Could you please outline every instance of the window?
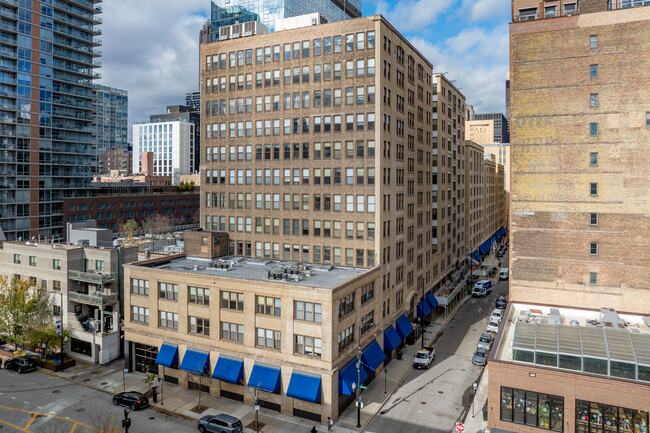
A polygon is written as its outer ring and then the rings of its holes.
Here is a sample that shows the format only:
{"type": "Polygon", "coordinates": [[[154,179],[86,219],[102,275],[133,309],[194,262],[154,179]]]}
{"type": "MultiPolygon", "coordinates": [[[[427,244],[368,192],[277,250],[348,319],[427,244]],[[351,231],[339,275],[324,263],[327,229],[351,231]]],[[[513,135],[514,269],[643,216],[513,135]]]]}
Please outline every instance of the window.
{"type": "Polygon", "coordinates": [[[279,350],[281,349],[281,333],[278,331],[271,330],[260,328],[256,328],[257,336],[257,346],[271,348],[279,350]]]}
{"type": "Polygon", "coordinates": [[[209,305],[210,290],[206,288],[195,287],[189,286],[189,303],[204,305],[209,305]]]}
{"type": "Polygon", "coordinates": [[[599,225],[598,224],[598,213],[590,213],[590,225],[595,226],[599,225]]]}
{"type": "Polygon", "coordinates": [[[598,255],[598,243],[594,242],[591,242],[590,245],[590,255],[594,256],[598,255]]]}
{"type": "Polygon", "coordinates": [[[638,433],[647,430],[648,420],[648,412],[642,410],[632,409],[592,402],[576,400],[575,409],[576,416],[575,421],[575,433],[593,433],[597,432],[614,433],[638,433]]]}
{"type": "Polygon", "coordinates": [[[159,327],[173,329],[178,330],[178,314],[164,311],[160,311],[159,327]]]}
{"type": "Polygon", "coordinates": [[[297,354],[320,357],[322,353],[322,342],[320,338],[311,337],[307,336],[297,335],[295,337],[295,347],[294,352],[297,354]]]}
{"type": "Polygon", "coordinates": [[[544,17],[547,18],[555,17],[557,16],[556,11],[557,7],[555,6],[546,6],[544,9],[544,17]]]}
{"type": "Polygon", "coordinates": [[[103,271],[104,269],[104,261],[102,260],[96,260],[95,263],[95,270],[99,271],[103,271]]]}
{"type": "Polygon", "coordinates": [[[590,94],[590,107],[594,108],[599,106],[599,103],[598,94],[590,94]]]}
{"type": "Polygon", "coordinates": [[[136,279],[132,278],[131,281],[131,289],[133,294],[136,294],[148,296],[149,294],[149,280],[136,279]]]}
{"type": "Polygon", "coordinates": [[[61,268],[61,260],[59,259],[53,259],[53,269],[58,270],[62,269],[61,268]]]}
{"type": "Polygon", "coordinates": [[[37,266],[37,257],[35,256],[29,256],[29,266],[37,266]]]}
{"type": "Polygon", "coordinates": [[[340,352],[350,345],[354,340],[354,325],[351,325],[338,335],[338,348],[339,352],[340,352]]]}
{"type": "Polygon", "coordinates": [[[318,303],[305,302],[301,301],[295,301],[294,309],[295,313],[295,319],[299,320],[312,321],[318,323],[322,323],[322,305],[318,303]]]}
{"type": "Polygon", "coordinates": [[[354,310],[354,292],[349,294],[340,300],[339,304],[339,318],[343,317],[354,310]]]}
{"type": "Polygon", "coordinates": [[[593,152],[591,153],[590,154],[590,166],[597,166],[598,164],[598,154],[597,152],[593,152]]]}
{"type": "Polygon", "coordinates": [[[650,112],[646,112],[646,126],[650,126],[650,112]]]}
{"type": "Polygon", "coordinates": [[[189,332],[192,333],[208,336],[210,335],[210,328],[209,319],[201,318],[190,316],[189,319],[189,332]]]}
{"type": "Polygon", "coordinates": [[[591,35],[589,38],[589,48],[592,49],[598,48],[598,36],[596,35],[591,35]]]}
{"type": "Polygon", "coordinates": [[[159,293],[160,291],[159,297],[165,299],[177,301],[178,299],[178,285],[169,283],[159,283],[159,293]]]}
{"type": "Polygon", "coordinates": [[[262,296],[256,296],[257,314],[261,314],[277,316],[281,316],[281,299],[272,297],[262,296]]]}
{"type": "Polygon", "coordinates": [[[221,294],[221,308],[234,310],[243,311],[244,307],[244,297],[243,293],[230,292],[226,291],[222,291],[221,294]]]}
{"type": "Polygon", "coordinates": [[[13,263],[18,264],[22,263],[21,262],[20,258],[20,254],[14,254],[13,257],[13,263]]]}
{"type": "Polygon", "coordinates": [[[595,137],[593,136],[598,136],[598,123],[590,123],[590,136],[595,137]]]}
{"type": "Polygon", "coordinates": [[[221,322],[221,339],[224,340],[237,341],[235,342],[243,343],[244,339],[243,335],[244,331],[244,326],[239,324],[225,322],[221,322]]]}
{"type": "Polygon", "coordinates": [[[61,289],[61,282],[56,280],[53,280],[53,290],[56,291],[60,291],[61,289]]]}
{"type": "Polygon", "coordinates": [[[149,322],[149,310],[148,308],[140,307],[133,305],[132,308],[132,312],[131,321],[136,322],[138,322],[148,324],[149,322]]]}
{"type": "Polygon", "coordinates": [[[368,301],[372,299],[374,296],[374,281],[366,285],[361,288],[361,304],[363,304],[368,301]]]}
{"type": "Polygon", "coordinates": [[[590,65],[590,78],[597,78],[598,76],[598,65],[596,64],[592,64],[594,65],[590,65]]]}
{"type": "Polygon", "coordinates": [[[593,182],[591,183],[590,184],[590,195],[593,196],[597,196],[598,194],[598,183],[593,182]]]}
{"type": "Polygon", "coordinates": [[[563,422],[564,410],[563,397],[521,390],[505,387],[501,387],[500,420],[527,425],[544,429],[561,432],[563,431],[563,422]]]}

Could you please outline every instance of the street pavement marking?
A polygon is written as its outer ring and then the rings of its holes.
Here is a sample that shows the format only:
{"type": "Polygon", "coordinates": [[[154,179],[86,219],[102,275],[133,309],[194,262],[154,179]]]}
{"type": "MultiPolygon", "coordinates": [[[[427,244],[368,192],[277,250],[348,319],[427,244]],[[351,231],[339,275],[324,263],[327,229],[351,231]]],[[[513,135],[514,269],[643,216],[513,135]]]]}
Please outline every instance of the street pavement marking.
{"type": "MultiPolygon", "coordinates": [[[[66,417],[59,416],[53,415],[54,411],[48,414],[23,409],[11,408],[13,407],[0,406],[0,409],[25,413],[32,414],[32,421],[26,426],[29,426],[33,420],[37,416],[43,416],[61,420],[73,422],[77,425],[80,425],[89,429],[97,431],[98,429],[88,424],[66,417]]],[[[0,419],[0,423],[8,425],[22,432],[32,433],[27,427],[23,428],[14,425],[4,420],[0,419]]]]}
{"type": "Polygon", "coordinates": [[[80,423],[76,422],[75,423],[71,429],[69,433],[73,433],[78,425],[80,423]]]}
{"type": "Polygon", "coordinates": [[[37,415],[38,414],[33,414],[32,417],[25,427],[26,431],[34,421],[36,419],[37,415]]]}
{"type": "Polygon", "coordinates": [[[19,431],[24,432],[30,432],[30,431],[20,427],[11,423],[0,419],[0,423],[11,427],[19,431]]]}

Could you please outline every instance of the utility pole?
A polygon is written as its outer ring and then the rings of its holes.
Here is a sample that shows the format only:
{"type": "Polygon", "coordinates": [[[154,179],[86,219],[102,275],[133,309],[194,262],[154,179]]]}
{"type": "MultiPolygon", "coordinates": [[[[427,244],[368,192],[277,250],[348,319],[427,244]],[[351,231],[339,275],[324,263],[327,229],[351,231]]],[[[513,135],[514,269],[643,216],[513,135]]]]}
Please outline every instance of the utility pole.
{"type": "Polygon", "coordinates": [[[424,319],[425,321],[424,312],[425,302],[428,302],[425,300],[424,293],[424,284],[422,284],[422,296],[421,319],[421,347],[424,348],[425,346],[425,334],[424,319]]]}
{"type": "Polygon", "coordinates": [[[361,428],[360,418],[361,402],[360,398],[361,386],[360,369],[361,371],[361,358],[362,354],[361,347],[361,333],[363,328],[375,326],[374,323],[367,323],[362,325],[358,329],[358,340],[357,363],[357,379],[356,394],[357,416],[357,423],[356,427],[361,428]]]}

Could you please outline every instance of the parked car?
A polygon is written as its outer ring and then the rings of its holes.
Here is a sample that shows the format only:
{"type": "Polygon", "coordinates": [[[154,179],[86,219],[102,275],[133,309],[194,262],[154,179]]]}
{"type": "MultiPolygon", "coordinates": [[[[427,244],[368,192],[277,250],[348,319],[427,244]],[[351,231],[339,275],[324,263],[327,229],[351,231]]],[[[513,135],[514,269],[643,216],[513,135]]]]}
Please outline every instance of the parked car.
{"type": "Polygon", "coordinates": [[[498,298],[496,302],[496,308],[499,309],[505,310],[507,306],[507,302],[508,303],[505,297],[502,296],[498,298]]]}
{"type": "Polygon", "coordinates": [[[509,276],[509,268],[501,268],[499,274],[499,279],[502,280],[508,280],[509,276]]]}
{"type": "Polygon", "coordinates": [[[487,350],[484,348],[478,348],[473,357],[472,362],[474,364],[480,366],[485,366],[487,362],[487,350]]]}
{"type": "Polygon", "coordinates": [[[10,359],[5,362],[5,369],[12,371],[16,371],[20,374],[36,370],[36,366],[34,362],[30,359],[25,357],[20,357],[18,358],[14,358],[10,359]]]}
{"type": "Polygon", "coordinates": [[[202,417],[198,422],[198,430],[202,433],[206,432],[215,433],[243,433],[243,426],[240,420],[232,416],[225,414],[220,414],[218,415],[210,416],[210,415],[202,417]]]}
{"type": "Polygon", "coordinates": [[[483,333],[479,339],[478,344],[478,348],[483,348],[489,351],[492,345],[493,339],[491,334],[486,332],[487,333],[483,333]]]}
{"type": "Polygon", "coordinates": [[[504,255],[505,257],[506,249],[505,247],[501,247],[498,251],[497,253],[497,257],[500,258],[502,258],[504,255]]]}
{"type": "Polygon", "coordinates": [[[487,327],[487,332],[497,333],[498,331],[499,323],[496,321],[492,319],[491,319],[488,324],[487,327]]]}
{"type": "Polygon", "coordinates": [[[134,410],[138,410],[143,409],[149,406],[149,401],[147,397],[143,394],[139,392],[133,391],[115,393],[112,400],[114,405],[117,405],[129,408],[133,407],[134,410]]]}
{"type": "Polygon", "coordinates": [[[413,364],[414,368],[426,368],[428,369],[435,358],[435,348],[423,348],[416,353],[414,357],[413,364]]]}
{"type": "Polygon", "coordinates": [[[480,297],[485,296],[490,293],[492,289],[492,285],[490,280],[481,280],[476,282],[472,291],[472,297],[480,297]]]}
{"type": "Polygon", "coordinates": [[[502,319],[503,315],[501,310],[499,309],[494,309],[491,314],[490,319],[491,321],[495,321],[498,323],[500,323],[502,319]]]}

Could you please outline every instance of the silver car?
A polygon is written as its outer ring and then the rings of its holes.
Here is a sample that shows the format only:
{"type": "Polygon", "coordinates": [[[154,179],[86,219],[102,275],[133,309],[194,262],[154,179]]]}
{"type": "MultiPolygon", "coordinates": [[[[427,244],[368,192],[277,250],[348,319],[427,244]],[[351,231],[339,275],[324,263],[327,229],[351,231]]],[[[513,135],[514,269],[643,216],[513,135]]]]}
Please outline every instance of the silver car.
{"type": "Polygon", "coordinates": [[[474,364],[480,366],[485,366],[487,362],[487,350],[484,348],[478,348],[473,357],[472,362],[474,364]]]}
{"type": "Polygon", "coordinates": [[[478,348],[483,348],[489,351],[492,345],[493,339],[492,340],[492,335],[489,333],[483,333],[479,339],[478,344],[478,348]]]}
{"type": "Polygon", "coordinates": [[[210,415],[202,417],[198,422],[198,430],[202,433],[208,432],[213,433],[243,433],[243,426],[240,420],[232,416],[225,414],[218,414],[220,415],[210,416],[210,415]]]}

